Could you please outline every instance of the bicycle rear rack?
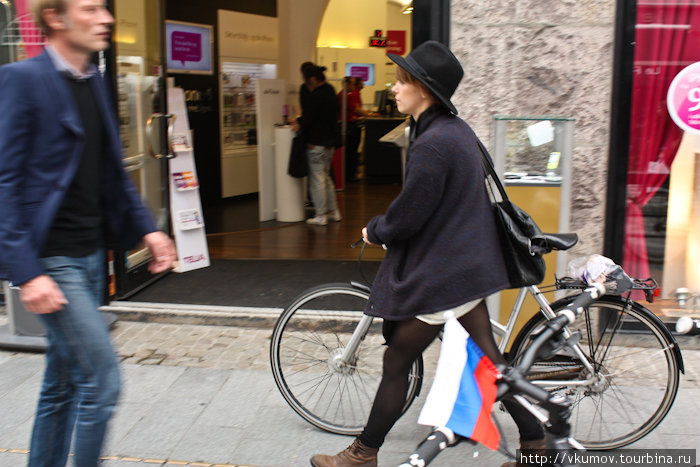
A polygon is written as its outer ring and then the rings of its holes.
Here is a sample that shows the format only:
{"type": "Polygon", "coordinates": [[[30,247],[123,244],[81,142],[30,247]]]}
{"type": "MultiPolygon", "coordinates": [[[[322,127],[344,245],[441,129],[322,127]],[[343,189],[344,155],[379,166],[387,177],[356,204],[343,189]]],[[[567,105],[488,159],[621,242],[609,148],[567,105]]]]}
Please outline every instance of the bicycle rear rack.
{"type": "MultiPolygon", "coordinates": [[[[659,288],[658,284],[652,277],[643,279],[632,278],[633,284],[632,290],[644,291],[646,301],[653,302],[653,298],[659,294],[659,288]]],[[[557,290],[564,289],[577,289],[581,290],[586,288],[589,285],[581,279],[566,276],[564,277],[555,277],[555,287],[557,290]]]]}

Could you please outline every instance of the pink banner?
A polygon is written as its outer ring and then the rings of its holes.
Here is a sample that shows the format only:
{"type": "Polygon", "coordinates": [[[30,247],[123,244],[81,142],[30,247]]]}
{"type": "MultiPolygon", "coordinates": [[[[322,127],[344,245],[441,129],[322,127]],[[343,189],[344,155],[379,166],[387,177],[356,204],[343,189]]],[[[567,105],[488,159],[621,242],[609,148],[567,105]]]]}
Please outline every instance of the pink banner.
{"type": "Polygon", "coordinates": [[[38,55],[42,52],[43,48],[42,44],[45,39],[42,35],[40,30],[34,21],[31,12],[31,4],[30,0],[15,0],[15,6],[18,19],[18,24],[25,51],[25,58],[29,58],[38,55]]]}

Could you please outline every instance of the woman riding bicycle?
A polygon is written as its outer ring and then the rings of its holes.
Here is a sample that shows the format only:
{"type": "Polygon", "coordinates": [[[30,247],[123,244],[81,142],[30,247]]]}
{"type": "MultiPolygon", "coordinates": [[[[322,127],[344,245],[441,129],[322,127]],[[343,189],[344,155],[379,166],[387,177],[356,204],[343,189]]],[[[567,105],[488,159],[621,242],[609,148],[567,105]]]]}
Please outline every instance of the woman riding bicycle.
{"type": "MultiPolygon", "coordinates": [[[[388,346],[384,354],[382,378],[365,428],[351,446],[334,456],[314,455],[310,463],[316,467],[377,466],[377,452],[391,428],[400,416],[408,387],[408,374],[412,363],[438,335],[445,321],[444,311],[453,311],[462,325],[493,363],[506,363],[494,340],[484,298],[509,286],[493,212],[486,188],[476,135],[466,123],[456,116],[457,112],[450,99],[463,75],[462,67],[456,57],[441,43],[428,41],[415,48],[406,58],[393,54],[387,55],[398,65],[394,90],[398,111],[411,116],[410,144],[403,189],[384,214],[373,218],[362,232],[366,243],[385,245],[388,250],[377,274],[365,314],[384,318],[384,333],[388,346]]],[[[538,421],[514,401],[503,401],[519,428],[522,449],[544,449],[544,432],[538,421]]]]}

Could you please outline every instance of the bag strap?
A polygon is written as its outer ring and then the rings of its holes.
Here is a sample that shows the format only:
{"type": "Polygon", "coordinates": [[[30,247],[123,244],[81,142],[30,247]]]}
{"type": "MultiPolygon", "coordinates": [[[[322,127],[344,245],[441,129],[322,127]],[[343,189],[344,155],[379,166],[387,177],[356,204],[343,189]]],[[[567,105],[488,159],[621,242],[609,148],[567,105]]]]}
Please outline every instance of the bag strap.
{"type": "Polygon", "coordinates": [[[486,149],[481,141],[477,137],[477,143],[481,152],[482,160],[482,166],[486,177],[490,176],[497,188],[503,201],[508,201],[509,199],[507,194],[498,176],[495,171],[491,158],[486,149]]]}

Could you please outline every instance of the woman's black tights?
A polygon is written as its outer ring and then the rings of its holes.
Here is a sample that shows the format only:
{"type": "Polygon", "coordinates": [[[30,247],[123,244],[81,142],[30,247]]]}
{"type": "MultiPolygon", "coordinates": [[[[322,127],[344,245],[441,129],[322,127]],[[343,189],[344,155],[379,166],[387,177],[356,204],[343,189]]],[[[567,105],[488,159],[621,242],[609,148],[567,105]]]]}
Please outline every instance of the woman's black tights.
{"type": "MultiPolygon", "coordinates": [[[[442,326],[430,325],[415,318],[397,322],[384,355],[382,378],[365,428],[360,437],[360,441],[368,447],[379,448],[383,443],[385,437],[400,416],[408,389],[408,376],[412,363],[432,342],[440,332],[442,326]]],[[[482,301],[479,305],[458,320],[483,352],[496,364],[505,364],[505,359],[499,351],[493,336],[486,304],[482,301]]],[[[521,440],[540,439],[544,437],[544,432],[537,419],[513,400],[503,400],[504,405],[513,418],[519,429],[521,440]]]]}

